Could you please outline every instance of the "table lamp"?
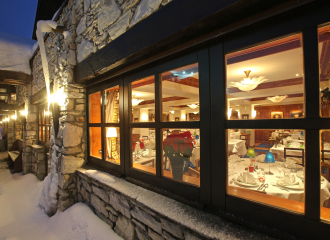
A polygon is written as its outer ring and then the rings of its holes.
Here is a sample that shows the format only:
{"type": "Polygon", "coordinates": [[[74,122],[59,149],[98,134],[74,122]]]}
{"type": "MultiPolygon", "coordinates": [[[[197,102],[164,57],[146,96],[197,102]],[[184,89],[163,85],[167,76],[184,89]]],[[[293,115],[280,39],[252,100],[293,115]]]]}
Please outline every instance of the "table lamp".
{"type": "Polygon", "coordinates": [[[272,171],[271,173],[270,170],[270,163],[275,163],[275,161],[274,156],[272,152],[267,152],[265,158],[264,162],[269,163],[269,172],[264,173],[268,175],[273,175],[272,171]]]}
{"type": "Polygon", "coordinates": [[[247,151],[247,154],[246,154],[249,158],[250,156],[251,161],[253,156],[254,158],[255,156],[255,152],[253,148],[249,148],[247,151]]]}
{"type": "Polygon", "coordinates": [[[110,155],[109,159],[113,159],[112,154],[112,140],[111,138],[116,137],[117,137],[117,133],[116,128],[111,127],[109,128],[108,128],[106,137],[110,138],[110,151],[110,155]]]}

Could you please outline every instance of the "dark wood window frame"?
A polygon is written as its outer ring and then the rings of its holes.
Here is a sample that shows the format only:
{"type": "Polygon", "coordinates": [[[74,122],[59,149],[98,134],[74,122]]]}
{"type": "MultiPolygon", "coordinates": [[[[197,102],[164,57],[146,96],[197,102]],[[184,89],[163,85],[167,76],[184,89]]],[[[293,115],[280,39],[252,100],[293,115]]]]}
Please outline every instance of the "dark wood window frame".
{"type": "MultiPolygon", "coordinates": [[[[131,168],[130,151],[125,151],[121,157],[121,164],[120,173],[125,175],[127,179],[137,184],[146,183],[190,200],[199,202],[215,212],[220,216],[255,228],[261,223],[278,229],[282,229],[286,231],[305,238],[320,239],[330,230],[330,223],[320,219],[320,153],[319,138],[321,129],[329,129],[330,119],[319,117],[319,97],[318,34],[317,30],[318,26],[330,22],[329,12],[330,6],[324,2],[318,5],[304,6],[280,14],[217,38],[209,40],[207,47],[200,45],[199,50],[168,61],[163,59],[135,71],[129,72],[120,77],[123,82],[123,94],[130,97],[130,82],[155,74],[156,97],[155,104],[159,107],[156,113],[156,122],[148,123],[135,123],[130,121],[130,104],[127,97],[121,109],[125,110],[123,119],[124,127],[121,131],[121,139],[127,139],[120,149],[130,149],[130,128],[137,127],[152,127],[156,129],[157,139],[157,163],[156,176],[131,168]],[[298,119],[262,120],[226,120],[226,94],[225,54],[253,45],[288,35],[295,33],[303,33],[303,46],[305,85],[305,118],[298,119]],[[226,173],[227,169],[226,129],[305,129],[306,160],[305,203],[305,214],[299,214],[264,204],[228,195],[226,191],[227,181],[226,173]],[[199,125],[203,138],[201,155],[204,159],[201,163],[201,187],[199,188],[161,177],[160,160],[161,149],[160,128],[176,128],[195,127],[199,125]],[[177,122],[160,123],[160,73],[181,66],[190,64],[198,61],[200,73],[200,89],[201,109],[205,109],[201,116],[201,121],[197,123],[177,122]]],[[[257,229],[278,236],[283,236],[273,229],[261,229],[257,229]]]]}
{"type": "Polygon", "coordinates": [[[47,104],[49,103],[45,103],[38,105],[38,142],[40,145],[44,145],[48,143],[49,143],[50,137],[50,133],[52,125],[52,120],[51,122],[52,116],[52,112],[50,108],[49,112],[49,115],[45,116],[45,111],[48,107],[47,104]],[[47,127],[49,127],[49,130],[47,130],[47,127]],[[43,140],[44,136],[45,136],[45,140],[43,140]],[[41,132],[40,130],[41,128],[41,132]]]}

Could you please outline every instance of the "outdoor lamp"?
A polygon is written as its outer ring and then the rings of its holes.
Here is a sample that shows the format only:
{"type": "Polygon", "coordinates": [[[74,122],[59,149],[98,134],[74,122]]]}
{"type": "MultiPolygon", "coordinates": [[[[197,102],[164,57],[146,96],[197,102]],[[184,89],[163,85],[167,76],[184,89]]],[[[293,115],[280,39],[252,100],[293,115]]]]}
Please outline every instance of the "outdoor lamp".
{"type": "Polygon", "coordinates": [[[110,138],[117,137],[117,133],[116,128],[111,127],[109,128],[108,128],[106,137],[109,137],[110,139],[110,155],[109,159],[113,159],[112,154],[112,139],[110,138]]]}
{"type": "Polygon", "coordinates": [[[268,175],[273,175],[272,171],[271,173],[270,170],[270,163],[275,163],[275,161],[274,156],[272,152],[267,152],[265,158],[264,162],[269,163],[269,172],[264,173],[268,175]]]}

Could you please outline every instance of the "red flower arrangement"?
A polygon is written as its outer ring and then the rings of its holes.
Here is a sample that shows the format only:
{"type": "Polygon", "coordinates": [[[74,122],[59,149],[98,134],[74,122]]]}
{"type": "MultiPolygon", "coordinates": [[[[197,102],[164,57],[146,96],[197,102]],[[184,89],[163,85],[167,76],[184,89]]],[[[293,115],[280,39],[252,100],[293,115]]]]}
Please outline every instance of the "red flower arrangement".
{"type": "MultiPolygon", "coordinates": [[[[145,147],[143,142],[140,142],[140,149],[144,149],[145,147]]],[[[133,145],[133,152],[135,149],[135,147],[137,143],[135,142],[133,145]]]]}
{"type": "Polygon", "coordinates": [[[187,158],[191,157],[192,156],[193,144],[193,140],[189,131],[184,132],[184,133],[168,135],[166,139],[163,142],[163,149],[165,153],[166,156],[170,157],[175,155],[177,156],[181,156],[187,158]]]}

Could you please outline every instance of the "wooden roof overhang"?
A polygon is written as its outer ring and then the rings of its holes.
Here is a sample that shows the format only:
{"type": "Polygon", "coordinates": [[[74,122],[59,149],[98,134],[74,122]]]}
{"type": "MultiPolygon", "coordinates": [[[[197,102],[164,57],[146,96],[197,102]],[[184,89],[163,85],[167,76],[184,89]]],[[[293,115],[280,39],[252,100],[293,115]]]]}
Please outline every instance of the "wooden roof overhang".
{"type": "Polygon", "coordinates": [[[0,70],[0,84],[17,85],[24,85],[32,82],[34,76],[26,74],[25,73],[12,71],[0,70]]]}
{"type": "Polygon", "coordinates": [[[215,1],[183,0],[181,1],[173,1],[168,4],[137,24],[103,48],[90,56],[75,66],[75,79],[76,83],[85,83],[88,81],[87,85],[92,85],[131,70],[156,61],[165,57],[213,40],[218,38],[225,34],[252,24],[259,21],[279,14],[314,1],[312,0],[295,1],[289,0],[268,1],[258,0],[237,0],[215,1]]]}

